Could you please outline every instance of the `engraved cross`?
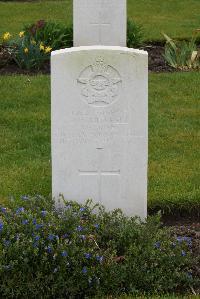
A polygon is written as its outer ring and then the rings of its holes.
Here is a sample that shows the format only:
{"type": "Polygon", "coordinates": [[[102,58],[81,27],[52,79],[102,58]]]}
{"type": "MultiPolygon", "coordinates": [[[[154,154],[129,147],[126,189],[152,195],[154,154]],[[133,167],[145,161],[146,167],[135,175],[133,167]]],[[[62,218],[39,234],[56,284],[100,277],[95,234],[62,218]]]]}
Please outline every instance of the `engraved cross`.
{"type": "Polygon", "coordinates": [[[99,15],[99,19],[97,22],[93,22],[89,23],[93,26],[94,26],[98,28],[98,41],[100,44],[104,43],[104,39],[105,41],[104,36],[106,36],[107,35],[109,26],[111,26],[111,23],[107,23],[102,21],[101,12],[99,15]],[[102,30],[105,29],[107,30],[102,30]],[[104,34],[102,33],[105,32],[104,34]]]}
{"type": "Polygon", "coordinates": [[[82,176],[97,176],[98,180],[98,201],[101,202],[102,200],[102,177],[105,176],[119,176],[120,174],[120,169],[114,170],[102,170],[101,168],[102,160],[102,156],[103,148],[97,148],[98,152],[98,169],[94,170],[85,171],[81,170],[79,170],[79,175],[82,176]]]}

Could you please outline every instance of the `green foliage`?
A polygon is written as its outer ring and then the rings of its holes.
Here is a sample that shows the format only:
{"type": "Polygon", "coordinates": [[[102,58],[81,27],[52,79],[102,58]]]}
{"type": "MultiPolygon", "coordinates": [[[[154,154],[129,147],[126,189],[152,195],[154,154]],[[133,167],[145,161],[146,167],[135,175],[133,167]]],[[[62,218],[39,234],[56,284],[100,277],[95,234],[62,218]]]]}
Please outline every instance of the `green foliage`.
{"type": "Polygon", "coordinates": [[[5,32],[2,36],[2,46],[0,49],[0,56],[4,56],[3,57],[1,64],[6,64],[11,60],[4,60],[7,56],[12,58],[17,64],[20,68],[30,70],[37,69],[37,70],[41,69],[46,61],[49,61],[50,55],[50,51],[72,46],[73,32],[72,26],[65,27],[65,26],[51,22],[46,22],[41,20],[33,24],[25,27],[23,31],[19,32],[18,37],[14,39],[9,32],[5,32]]]}
{"type": "Polygon", "coordinates": [[[182,70],[195,69],[199,69],[200,67],[200,50],[197,49],[196,41],[197,37],[197,30],[193,35],[190,41],[173,41],[168,35],[164,34],[162,35],[164,36],[166,40],[165,51],[164,57],[168,64],[174,68],[182,70]]]}
{"type": "Polygon", "coordinates": [[[35,42],[39,44],[42,43],[47,46],[50,46],[53,50],[57,50],[59,49],[73,46],[73,29],[72,25],[66,26],[53,22],[47,22],[43,20],[40,20],[35,23],[31,25],[27,26],[24,27],[25,35],[30,41],[32,40],[37,41],[35,42]]]}
{"type": "Polygon", "coordinates": [[[47,46],[46,48],[42,43],[37,43],[33,40],[30,40],[25,36],[21,37],[14,40],[11,40],[8,44],[9,51],[12,56],[13,59],[17,64],[20,68],[30,70],[35,69],[39,70],[44,64],[45,62],[49,60],[49,59],[51,48],[47,46]]]}
{"type": "Polygon", "coordinates": [[[8,208],[0,207],[0,296],[8,298],[59,298],[80,297],[96,295],[119,294],[125,293],[138,294],[171,291],[179,289],[185,290],[190,285],[195,287],[196,279],[192,275],[192,270],[191,241],[188,237],[175,238],[170,235],[170,231],[161,228],[158,217],[148,219],[147,223],[142,223],[138,218],[127,218],[120,211],[106,212],[102,206],[93,205],[89,200],[84,206],[73,202],[66,202],[63,210],[56,210],[51,200],[38,196],[32,197],[24,196],[19,200],[11,201],[8,208]]]}
{"type": "MultiPolygon", "coordinates": [[[[25,35],[30,41],[33,40],[39,43],[43,43],[50,46],[53,50],[57,50],[61,48],[72,47],[73,45],[73,28],[72,24],[67,26],[60,24],[52,22],[47,22],[43,20],[40,20],[35,23],[31,25],[24,27],[25,35]]],[[[141,45],[143,40],[143,30],[141,25],[137,25],[132,19],[128,19],[127,24],[127,43],[128,47],[137,47],[141,45]]]]}
{"type": "Polygon", "coordinates": [[[127,23],[127,47],[131,48],[135,48],[141,46],[143,41],[144,37],[143,27],[142,26],[135,23],[132,19],[128,18],[127,23]]]}

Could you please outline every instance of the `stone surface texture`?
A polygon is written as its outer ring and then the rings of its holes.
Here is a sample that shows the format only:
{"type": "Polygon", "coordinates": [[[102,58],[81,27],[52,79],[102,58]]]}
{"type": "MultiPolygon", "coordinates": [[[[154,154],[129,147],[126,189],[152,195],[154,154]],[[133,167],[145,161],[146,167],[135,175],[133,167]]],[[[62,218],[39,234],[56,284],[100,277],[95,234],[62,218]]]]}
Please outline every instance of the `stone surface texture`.
{"type": "Polygon", "coordinates": [[[74,46],[91,46],[95,45],[116,46],[126,46],[126,27],[127,29],[126,21],[127,17],[126,8],[126,0],[73,0],[73,15],[74,37],[74,46]]]}
{"type": "Polygon", "coordinates": [[[147,91],[148,79],[147,52],[120,47],[92,46],[59,50],[52,52],[51,63],[52,79],[52,189],[53,197],[57,200],[60,193],[68,200],[75,200],[82,203],[89,198],[101,203],[109,210],[120,208],[128,215],[138,215],[144,218],[147,212],[147,177],[148,123],[148,100],[147,91]]]}

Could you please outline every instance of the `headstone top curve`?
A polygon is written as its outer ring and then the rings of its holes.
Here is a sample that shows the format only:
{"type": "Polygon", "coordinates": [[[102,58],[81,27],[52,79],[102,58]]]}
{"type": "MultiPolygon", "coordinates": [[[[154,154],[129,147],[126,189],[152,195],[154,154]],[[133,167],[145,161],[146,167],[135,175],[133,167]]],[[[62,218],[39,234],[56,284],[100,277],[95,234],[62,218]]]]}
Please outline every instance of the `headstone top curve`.
{"type": "Polygon", "coordinates": [[[51,56],[55,56],[56,55],[75,52],[79,52],[97,50],[108,50],[127,52],[135,54],[149,55],[147,51],[131,48],[116,46],[107,46],[95,45],[93,46],[84,46],[68,48],[57,50],[51,52],[51,56]]]}

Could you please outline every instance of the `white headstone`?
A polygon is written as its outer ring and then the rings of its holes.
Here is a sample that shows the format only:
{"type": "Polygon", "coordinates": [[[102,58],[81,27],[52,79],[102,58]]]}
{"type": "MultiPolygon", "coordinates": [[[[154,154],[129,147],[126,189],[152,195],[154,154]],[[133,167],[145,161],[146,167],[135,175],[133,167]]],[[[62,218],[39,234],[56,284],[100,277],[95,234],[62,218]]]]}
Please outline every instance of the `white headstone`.
{"type": "Polygon", "coordinates": [[[143,51],[118,47],[95,46],[66,49],[52,52],[51,68],[52,72],[52,185],[53,196],[56,200],[61,193],[66,199],[82,202],[89,198],[101,203],[108,209],[120,208],[128,215],[138,215],[144,218],[147,212],[147,166],[148,122],[147,112],[148,108],[147,89],[147,53],[143,51]]]}
{"type": "Polygon", "coordinates": [[[126,24],[127,20],[126,5],[126,0],[73,0],[73,17],[74,39],[74,46],[106,45],[109,46],[126,46],[126,24]]]}

